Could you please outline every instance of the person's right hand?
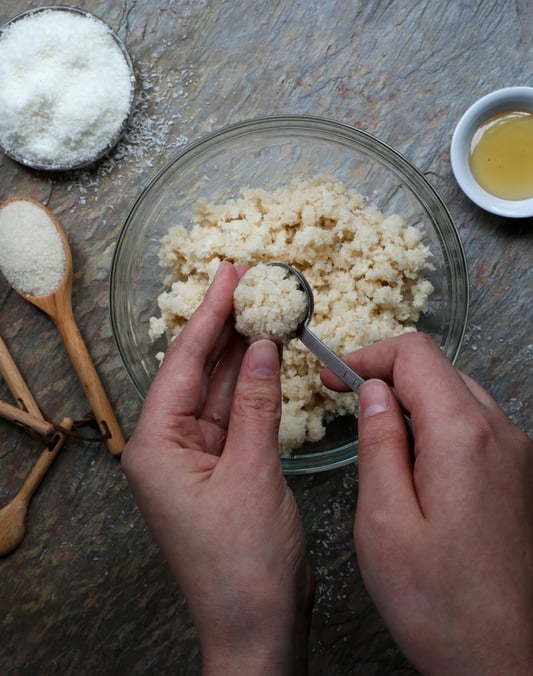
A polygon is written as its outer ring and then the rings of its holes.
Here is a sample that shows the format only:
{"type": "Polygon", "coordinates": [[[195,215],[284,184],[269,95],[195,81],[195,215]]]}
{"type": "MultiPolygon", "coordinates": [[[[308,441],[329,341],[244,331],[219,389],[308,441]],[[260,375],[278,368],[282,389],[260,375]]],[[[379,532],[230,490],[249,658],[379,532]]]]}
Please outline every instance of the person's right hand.
{"type": "MultiPolygon", "coordinates": [[[[346,361],[366,378],[380,378],[363,384],[359,407],[359,490],[354,533],[360,570],[368,590],[401,650],[422,673],[449,676],[515,676],[533,673],[533,445],[482,388],[452,367],[437,345],[428,336],[418,333],[383,341],[346,356],[346,361]],[[411,415],[415,440],[414,462],[398,400],[411,415]]],[[[323,383],[340,391],[345,389],[330,371],[322,372],[323,383]]]]}

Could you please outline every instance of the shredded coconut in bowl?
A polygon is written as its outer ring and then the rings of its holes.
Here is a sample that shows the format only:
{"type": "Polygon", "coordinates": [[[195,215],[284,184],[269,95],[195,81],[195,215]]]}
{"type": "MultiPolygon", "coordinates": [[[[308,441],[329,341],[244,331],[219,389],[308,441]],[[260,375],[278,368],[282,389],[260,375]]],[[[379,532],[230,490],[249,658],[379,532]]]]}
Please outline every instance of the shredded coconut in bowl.
{"type": "MultiPolygon", "coordinates": [[[[162,240],[159,263],[169,271],[166,281],[170,288],[158,296],[160,315],[150,319],[149,333],[154,340],[165,333],[169,341],[179,334],[202,299],[222,259],[250,266],[281,260],[295,267],[306,277],[314,291],[315,301],[311,330],[340,356],[381,339],[415,330],[419,315],[426,311],[433,288],[423,271],[431,268],[431,254],[418,228],[406,225],[398,214],[386,216],[354,190],[348,190],[339,180],[318,178],[270,191],[262,189],[243,189],[239,198],[220,204],[198,203],[195,226],[176,225],[162,240]]],[[[290,453],[307,441],[316,442],[324,437],[326,424],[335,417],[356,412],[357,398],[353,393],[336,393],[325,388],[320,381],[321,362],[299,341],[293,340],[283,349],[282,378],[282,416],[279,439],[281,453],[290,453]]]]}
{"type": "Polygon", "coordinates": [[[81,10],[61,6],[33,10],[5,25],[0,33],[0,142],[7,153],[16,159],[38,166],[56,168],[75,166],[92,159],[116,141],[129,114],[133,99],[135,86],[129,63],[115,35],[104,22],[81,10]]]}
{"type": "Polygon", "coordinates": [[[293,338],[298,327],[306,317],[308,306],[306,295],[300,288],[297,278],[289,271],[279,266],[272,266],[260,263],[247,271],[241,279],[234,293],[235,328],[251,342],[263,339],[268,339],[279,344],[286,344],[293,338]]]}

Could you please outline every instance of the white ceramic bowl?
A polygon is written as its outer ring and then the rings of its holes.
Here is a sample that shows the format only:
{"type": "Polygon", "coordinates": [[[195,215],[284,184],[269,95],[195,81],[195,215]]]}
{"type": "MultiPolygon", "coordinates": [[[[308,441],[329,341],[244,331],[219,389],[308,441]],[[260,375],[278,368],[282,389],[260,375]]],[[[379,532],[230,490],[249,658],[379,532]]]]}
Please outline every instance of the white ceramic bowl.
{"type": "Polygon", "coordinates": [[[496,197],[482,188],[475,179],[470,169],[469,162],[470,143],[475,132],[481,124],[489,118],[507,110],[524,110],[533,112],[533,87],[519,86],[497,90],[483,97],[477,101],[466,111],[457,124],[452,138],[450,156],[453,173],[458,183],[464,192],[472,201],[485,210],[497,215],[512,218],[525,218],[533,216],[533,197],[521,200],[507,200],[496,197]]]}

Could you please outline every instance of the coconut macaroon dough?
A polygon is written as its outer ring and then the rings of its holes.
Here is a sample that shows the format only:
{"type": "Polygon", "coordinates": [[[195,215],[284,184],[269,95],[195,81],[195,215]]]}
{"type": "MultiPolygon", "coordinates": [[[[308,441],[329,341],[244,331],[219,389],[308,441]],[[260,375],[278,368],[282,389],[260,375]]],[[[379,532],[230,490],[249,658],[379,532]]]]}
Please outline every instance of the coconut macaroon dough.
{"type": "MultiPolygon", "coordinates": [[[[251,267],[281,260],[295,267],[306,277],[314,291],[315,299],[311,330],[337,354],[342,355],[381,339],[414,330],[420,313],[426,311],[433,288],[423,273],[431,267],[431,253],[422,240],[421,229],[405,224],[400,214],[384,214],[355,191],[334,179],[319,177],[269,191],[259,188],[243,188],[237,198],[215,204],[200,202],[195,206],[195,225],[176,224],[161,241],[160,263],[168,272],[165,282],[168,286],[158,297],[159,316],[150,317],[149,335],[154,340],[163,334],[170,341],[179,334],[202,299],[222,260],[251,267]]],[[[299,340],[292,340],[284,347],[281,367],[282,407],[279,441],[281,453],[288,453],[307,442],[316,442],[324,437],[327,423],[337,416],[356,414],[357,395],[330,391],[320,381],[321,362],[299,340]]],[[[265,292],[261,311],[273,304],[276,294],[265,292]]]]}
{"type": "Polygon", "coordinates": [[[306,317],[308,306],[307,297],[300,287],[296,276],[282,267],[259,263],[246,272],[235,289],[233,302],[236,329],[251,342],[263,339],[268,339],[279,344],[286,344],[293,338],[298,327],[306,317]]]}

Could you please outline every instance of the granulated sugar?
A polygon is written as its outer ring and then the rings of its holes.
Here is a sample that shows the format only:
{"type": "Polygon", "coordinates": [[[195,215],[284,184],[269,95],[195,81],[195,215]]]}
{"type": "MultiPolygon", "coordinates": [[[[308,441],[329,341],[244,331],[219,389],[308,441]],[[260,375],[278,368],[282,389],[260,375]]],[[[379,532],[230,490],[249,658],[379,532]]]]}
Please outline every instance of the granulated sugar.
{"type": "Polygon", "coordinates": [[[134,84],[126,58],[106,24],[89,15],[64,10],[50,9],[30,14],[14,22],[5,29],[0,38],[0,141],[6,150],[19,158],[45,165],[78,164],[95,156],[115,140],[128,116],[132,99],[134,84]]]}
{"type": "Polygon", "coordinates": [[[63,279],[66,266],[66,259],[62,241],[54,223],[43,209],[29,200],[13,200],[0,209],[0,269],[10,284],[19,291],[36,296],[48,295],[57,289],[63,279]]]}

